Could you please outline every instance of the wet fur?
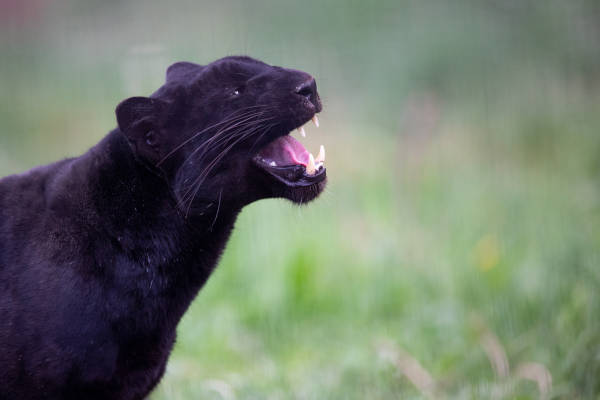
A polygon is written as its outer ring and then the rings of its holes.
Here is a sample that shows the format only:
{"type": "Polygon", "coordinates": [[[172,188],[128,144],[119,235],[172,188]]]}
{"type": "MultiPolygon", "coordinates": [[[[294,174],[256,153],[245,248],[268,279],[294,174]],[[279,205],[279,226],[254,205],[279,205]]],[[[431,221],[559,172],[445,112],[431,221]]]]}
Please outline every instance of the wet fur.
{"type": "Polygon", "coordinates": [[[229,57],[205,66],[181,62],[169,67],[166,84],[150,97],[127,98],[117,109],[118,127],[82,156],[41,167],[0,180],[0,394],[1,399],[144,399],[162,377],[174,341],[177,323],[218,262],[241,207],[262,198],[281,197],[303,203],[317,197],[326,182],[300,189],[291,189],[270,179],[251,163],[251,156],[262,146],[310,118],[321,107],[316,90],[311,104],[289,94],[297,84],[311,77],[303,72],[274,67],[246,57],[229,57]],[[254,108],[247,122],[234,118],[254,108]],[[222,122],[229,120],[239,124],[236,129],[222,122]]]}

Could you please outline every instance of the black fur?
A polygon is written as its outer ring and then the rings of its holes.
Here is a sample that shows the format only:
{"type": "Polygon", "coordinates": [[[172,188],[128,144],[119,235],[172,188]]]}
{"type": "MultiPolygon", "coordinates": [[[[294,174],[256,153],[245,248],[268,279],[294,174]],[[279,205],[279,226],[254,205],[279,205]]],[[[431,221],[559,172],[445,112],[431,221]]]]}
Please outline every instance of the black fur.
{"type": "Polygon", "coordinates": [[[169,67],[165,84],[149,98],[136,97],[125,100],[116,109],[118,127],[84,155],[0,179],[0,399],[143,399],[162,377],[174,341],[177,323],[217,263],[241,207],[262,198],[284,197],[299,203],[314,199],[325,186],[324,178],[309,185],[286,185],[255,165],[253,157],[261,147],[309,120],[321,107],[314,81],[307,73],[268,65],[247,57],[227,57],[205,66],[180,62],[169,67]],[[298,92],[299,85],[309,85],[310,90],[298,92]]]}

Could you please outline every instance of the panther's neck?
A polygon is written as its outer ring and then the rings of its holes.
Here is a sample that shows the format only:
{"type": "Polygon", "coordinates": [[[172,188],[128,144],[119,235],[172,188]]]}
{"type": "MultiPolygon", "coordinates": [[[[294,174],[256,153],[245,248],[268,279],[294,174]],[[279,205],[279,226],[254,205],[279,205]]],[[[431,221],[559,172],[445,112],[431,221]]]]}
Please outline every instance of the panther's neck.
{"type": "Polygon", "coordinates": [[[134,158],[132,150],[121,133],[117,129],[111,133],[86,155],[89,181],[88,189],[91,193],[86,197],[91,201],[103,228],[107,230],[102,237],[110,237],[110,242],[103,243],[101,249],[107,253],[99,256],[116,261],[114,265],[108,266],[122,290],[135,292],[150,302],[147,307],[155,313],[157,308],[177,321],[215,267],[229,237],[235,220],[240,209],[223,204],[206,204],[206,211],[199,216],[188,216],[179,208],[166,181],[134,158]]]}

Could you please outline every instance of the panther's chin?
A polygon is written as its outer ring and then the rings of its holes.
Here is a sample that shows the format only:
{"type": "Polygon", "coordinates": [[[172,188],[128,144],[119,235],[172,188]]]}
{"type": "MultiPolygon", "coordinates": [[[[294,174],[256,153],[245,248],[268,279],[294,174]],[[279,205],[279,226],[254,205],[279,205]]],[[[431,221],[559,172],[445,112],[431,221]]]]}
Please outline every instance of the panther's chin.
{"type": "MultiPolygon", "coordinates": [[[[271,190],[273,197],[283,197],[300,204],[313,200],[322,192],[326,184],[325,153],[324,146],[320,146],[319,154],[315,157],[305,149],[303,145],[287,133],[276,138],[261,149],[253,158],[253,163],[264,172],[271,190]]],[[[318,118],[313,114],[312,120],[318,128],[318,118]]],[[[304,126],[296,128],[305,137],[304,126]]]]}

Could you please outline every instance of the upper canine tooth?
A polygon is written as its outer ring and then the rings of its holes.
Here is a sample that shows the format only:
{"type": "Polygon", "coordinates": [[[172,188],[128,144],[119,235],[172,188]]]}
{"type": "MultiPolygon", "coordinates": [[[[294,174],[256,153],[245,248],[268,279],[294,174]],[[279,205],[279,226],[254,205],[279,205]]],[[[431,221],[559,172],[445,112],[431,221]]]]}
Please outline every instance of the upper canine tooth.
{"type": "Polygon", "coordinates": [[[312,117],[312,121],[318,129],[319,126],[319,122],[318,118],[315,113],[315,115],[312,117]]]}
{"type": "Polygon", "coordinates": [[[306,167],[306,170],[307,174],[312,175],[316,172],[315,160],[312,154],[309,153],[309,158],[308,163],[306,167]]]}
{"type": "Polygon", "coordinates": [[[325,159],[325,149],[323,145],[321,145],[317,157],[315,158],[315,162],[318,163],[324,163],[325,159]]]}
{"type": "Polygon", "coordinates": [[[300,132],[300,133],[302,137],[306,137],[306,134],[303,126],[300,127],[296,129],[300,132]]]}

